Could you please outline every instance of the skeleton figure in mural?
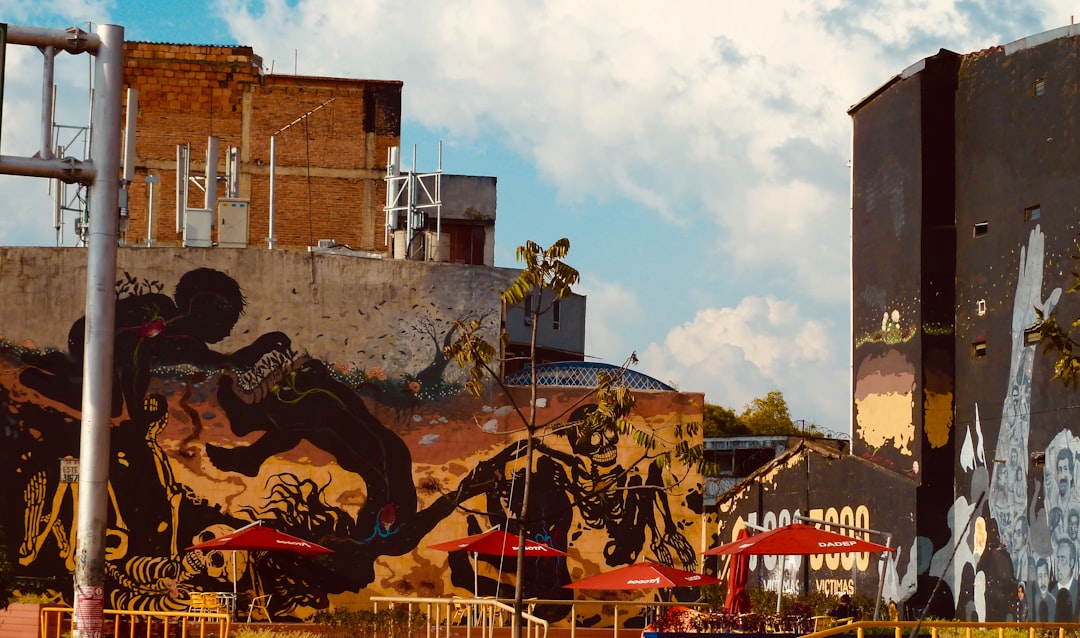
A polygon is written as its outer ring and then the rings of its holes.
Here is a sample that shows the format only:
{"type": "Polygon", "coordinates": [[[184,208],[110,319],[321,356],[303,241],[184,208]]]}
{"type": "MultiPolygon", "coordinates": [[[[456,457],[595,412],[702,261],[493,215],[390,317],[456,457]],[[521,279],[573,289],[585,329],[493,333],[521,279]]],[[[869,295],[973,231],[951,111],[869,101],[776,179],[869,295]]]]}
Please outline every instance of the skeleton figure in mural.
{"type": "MultiPolygon", "coordinates": [[[[621,467],[618,457],[619,434],[611,429],[594,430],[579,438],[572,427],[558,429],[559,434],[567,437],[572,453],[557,449],[539,440],[530,496],[530,518],[538,521],[529,528],[531,538],[566,551],[576,511],[580,526],[605,530],[608,538],[603,550],[606,563],[611,566],[633,563],[646,547],[652,553],[651,560],[696,570],[697,555],[673,517],[661,470],[651,463],[644,477],[634,468],[621,467]]],[[[503,452],[509,468],[487,495],[487,517],[490,525],[498,525],[514,533],[522,495],[523,471],[519,463],[524,451],[514,443],[503,452]]],[[[570,598],[571,591],[560,587],[570,581],[565,560],[539,557],[531,560],[529,569],[553,573],[554,577],[546,581],[526,582],[527,594],[554,599],[570,598]]],[[[459,557],[452,565],[454,584],[471,589],[477,581],[481,595],[494,595],[500,584],[490,579],[476,580],[465,557],[459,557]]],[[[571,423],[580,422],[597,406],[586,405],[576,409],[567,420],[571,423]]],[[[497,558],[478,558],[509,570],[508,563],[497,558]]],[[[476,524],[469,533],[482,531],[476,524]]]]}

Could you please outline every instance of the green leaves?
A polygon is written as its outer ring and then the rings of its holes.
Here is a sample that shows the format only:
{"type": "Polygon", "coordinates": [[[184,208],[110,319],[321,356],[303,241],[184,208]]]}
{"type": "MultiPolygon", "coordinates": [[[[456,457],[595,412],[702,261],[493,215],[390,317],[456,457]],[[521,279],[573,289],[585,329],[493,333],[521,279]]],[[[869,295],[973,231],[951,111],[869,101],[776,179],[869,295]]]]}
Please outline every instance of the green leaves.
{"type": "Polygon", "coordinates": [[[484,377],[488,374],[494,374],[490,367],[490,362],[496,358],[498,353],[495,347],[478,335],[483,325],[480,320],[475,319],[466,323],[459,321],[455,321],[454,326],[459,335],[457,341],[443,348],[443,353],[448,359],[456,362],[460,367],[469,369],[469,378],[465,385],[465,391],[474,396],[481,396],[485,388],[484,377]]]}
{"type": "MultiPolygon", "coordinates": [[[[550,290],[556,300],[568,297],[572,291],[572,287],[578,283],[580,276],[578,271],[563,261],[571,246],[568,239],[562,238],[545,250],[532,241],[528,241],[516,251],[517,260],[525,263],[525,267],[508,289],[502,293],[501,300],[508,305],[516,305],[522,303],[534,290],[539,292],[541,299],[545,290],[550,290]]],[[[547,311],[543,304],[539,303],[531,310],[537,316],[547,311]]]]}

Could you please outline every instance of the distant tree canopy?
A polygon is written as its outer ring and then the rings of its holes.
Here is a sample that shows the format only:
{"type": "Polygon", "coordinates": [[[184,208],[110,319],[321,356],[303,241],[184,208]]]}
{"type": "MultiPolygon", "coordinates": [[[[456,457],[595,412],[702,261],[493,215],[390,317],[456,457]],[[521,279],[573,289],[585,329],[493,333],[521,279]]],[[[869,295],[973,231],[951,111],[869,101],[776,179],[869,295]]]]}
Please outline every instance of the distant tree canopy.
{"type": "Polygon", "coordinates": [[[738,415],[731,409],[706,403],[703,412],[703,431],[705,437],[713,437],[751,435],[778,435],[801,436],[819,438],[824,435],[816,424],[811,423],[797,427],[791,416],[785,400],[780,391],[771,391],[764,397],[756,398],[746,405],[742,413],[738,415]]]}

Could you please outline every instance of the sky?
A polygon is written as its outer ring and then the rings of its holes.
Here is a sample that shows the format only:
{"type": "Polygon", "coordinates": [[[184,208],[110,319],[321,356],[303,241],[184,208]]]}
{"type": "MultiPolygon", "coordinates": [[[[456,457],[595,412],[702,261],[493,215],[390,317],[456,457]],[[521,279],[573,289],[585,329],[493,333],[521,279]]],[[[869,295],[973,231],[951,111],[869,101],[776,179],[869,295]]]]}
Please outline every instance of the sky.
{"type": "MultiPolygon", "coordinates": [[[[850,173],[852,125],[847,110],[907,67],[943,49],[965,54],[1070,24],[1080,5],[1059,0],[774,0],[759,3],[689,0],[668,3],[601,0],[172,0],[0,0],[0,22],[51,29],[121,24],[129,41],[251,46],[264,60],[264,72],[403,81],[402,156],[410,163],[415,146],[418,171],[435,171],[440,141],[444,173],[497,177],[496,266],[515,267],[515,248],[529,240],[547,246],[564,236],[571,240],[568,262],[582,273],[577,292],[587,295],[586,359],[618,365],[636,353],[636,370],[737,412],[775,389],[783,393],[793,417],[842,434],[851,431],[850,173]]],[[[27,156],[40,144],[42,55],[31,47],[11,46],[7,52],[0,154],[27,156]]],[[[48,181],[0,176],[0,245],[74,245],[69,222],[59,237],[53,227],[48,181]]],[[[89,56],[62,55],[56,61],[60,139],[76,148],[88,116],[89,56]]]]}

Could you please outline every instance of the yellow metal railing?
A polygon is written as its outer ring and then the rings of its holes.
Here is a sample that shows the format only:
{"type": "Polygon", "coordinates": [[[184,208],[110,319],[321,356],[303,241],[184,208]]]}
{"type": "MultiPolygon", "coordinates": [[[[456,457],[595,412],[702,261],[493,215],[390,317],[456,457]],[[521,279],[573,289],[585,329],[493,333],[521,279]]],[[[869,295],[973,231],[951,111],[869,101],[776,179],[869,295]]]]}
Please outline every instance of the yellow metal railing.
{"type": "Polygon", "coordinates": [[[824,638],[838,634],[855,634],[860,638],[864,638],[868,634],[875,636],[883,636],[882,629],[891,629],[896,638],[905,638],[916,626],[920,635],[929,634],[931,638],[938,638],[944,633],[951,635],[961,635],[965,638],[976,638],[975,632],[995,632],[998,638],[1005,638],[1005,630],[1022,630],[1028,633],[1029,638],[1044,637],[1048,635],[1064,638],[1068,635],[1076,635],[1080,628],[1080,623],[1027,623],[1005,622],[970,622],[934,620],[921,622],[911,621],[863,621],[835,626],[819,632],[807,635],[816,638],[824,638]],[[943,632],[941,630],[955,630],[943,632]]]}
{"type": "MultiPolygon", "coordinates": [[[[464,627],[466,638],[478,638],[491,638],[496,627],[511,627],[513,608],[508,600],[489,598],[440,598],[376,596],[369,598],[373,605],[373,611],[377,612],[380,604],[385,604],[392,608],[399,605],[406,605],[410,618],[415,610],[427,615],[427,638],[450,637],[452,628],[464,627]]],[[[547,638],[549,622],[530,613],[537,601],[529,600],[523,615],[522,635],[528,638],[547,638]]]]}
{"type": "MultiPolygon", "coordinates": [[[[101,638],[195,638],[228,638],[231,622],[230,614],[226,612],[177,612],[153,611],[103,610],[104,624],[101,638]]],[[[40,638],[61,638],[71,635],[73,609],[66,606],[49,606],[40,609],[40,638]]]]}
{"type": "MultiPolygon", "coordinates": [[[[511,626],[513,612],[512,599],[474,598],[433,598],[376,596],[370,598],[376,612],[380,603],[392,605],[408,605],[410,614],[415,608],[427,615],[427,638],[449,638],[452,626],[461,629],[464,625],[466,638],[472,638],[475,629],[477,638],[491,638],[496,627],[511,626]]],[[[619,621],[644,607],[648,618],[652,618],[664,607],[677,606],[710,608],[708,603],[698,603],[638,601],[566,600],[526,599],[523,614],[522,634],[528,638],[546,638],[549,626],[548,622],[531,614],[536,605],[553,605],[570,606],[570,638],[576,637],[576,606],[591,607],[604,606],[613,608],[613,637],[618,638],[621,630],[623,636],[640,636],[641,629],[623,629],[619,621]]]]}

